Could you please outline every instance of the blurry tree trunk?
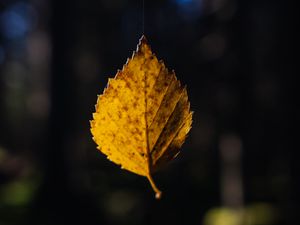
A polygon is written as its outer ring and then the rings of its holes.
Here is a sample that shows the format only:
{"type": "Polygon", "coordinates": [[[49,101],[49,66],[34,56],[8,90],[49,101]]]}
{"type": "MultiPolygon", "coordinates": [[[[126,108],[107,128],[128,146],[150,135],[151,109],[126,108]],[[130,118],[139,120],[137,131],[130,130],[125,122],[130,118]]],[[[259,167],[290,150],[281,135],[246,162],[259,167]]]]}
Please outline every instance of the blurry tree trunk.
{"type": "Polygon", "coordinates": [[[77,99],[76,95],[77,87],[76,77],[72,71],[72,63],[71,51],[74,46],[74,37],[76,37],[76,22],[74,22],[77,14],[76,1],[72,2],[64,0],[54,0],[50,2],[52,6],[51,31],[52,35],[52,64],[51,89],[51,105],[48,132],[48,140],[44,147],[45,148],[40,150],[45,152],[42,161],[44,167],[42,184],[31,219],[37,224],[41,224],[41,222],[57,224],[101,224],[102,217],[92,198],[86,195],[80,196],[72,191],[72,188],[69,182],[68,159],[67,142],[75,136],[76,126],[76,103],[77,99]]]}
{"type": "Polygon", "coordinates": [[[220,143],[221,167],[221,188],[222,206],[238,209],[243,207],[243,190],[241,168],[241,163],[242,145],[241,141],[237,136],[231,135],[225,135],[221,138],[220,143]]]}

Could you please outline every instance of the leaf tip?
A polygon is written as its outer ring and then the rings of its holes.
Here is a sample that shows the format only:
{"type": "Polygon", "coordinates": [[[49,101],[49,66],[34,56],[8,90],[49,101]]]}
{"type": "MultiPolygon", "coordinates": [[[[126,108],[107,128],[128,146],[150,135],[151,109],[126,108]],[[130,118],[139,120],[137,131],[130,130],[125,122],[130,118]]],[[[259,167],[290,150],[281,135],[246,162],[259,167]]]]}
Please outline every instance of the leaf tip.
{"type": "MultiPolygon", "coordinates": [[[[150,46],[148,44],[147,37],[146,39],[145,35],[141,35],[143,36],[139,39],[139,41],[136,51],[137,55],[139,53],[144,53],[148,50],[146,49],[149,49],[151,53],[150,46]]],[[[134,53],[133,57],[135,55],[134,53]]]]}
{"type": "Polygon", "coordinates": [[[147,40],[147,39],[144,34],[143,34],[140,39],[140,41],[139,39],[140,44],[149,42],[147,40]]]}

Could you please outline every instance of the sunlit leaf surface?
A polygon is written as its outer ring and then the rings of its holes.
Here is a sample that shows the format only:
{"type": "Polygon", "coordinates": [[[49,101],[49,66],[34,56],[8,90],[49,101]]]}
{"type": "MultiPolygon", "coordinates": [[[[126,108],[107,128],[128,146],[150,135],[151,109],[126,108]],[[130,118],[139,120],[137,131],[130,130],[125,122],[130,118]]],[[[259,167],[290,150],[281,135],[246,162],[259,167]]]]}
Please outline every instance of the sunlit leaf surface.
{"type": "Polygon", "coordinates": [[[185,139],[191,127],[192,119],[192,114],[189,103],[186,88],[182,86],[176,77],[174,71],[170,72],[165,66],[163,62],[158,60],[151,50],[144,36],[143,35],[131,59],[128,59],[122,70],[117,72],[115,78],[109,79],[107,87],[102,95],[99,96],[96,106],[96,111],[91,122],[91,130],[94,140],[97,144],[100,151],[106,155],[108,159],[117,164],[121,165],[122,168],[137,174],[147,177],[152,187],[156,193],[156,197],[160,198],[161,192],[156,186],[151,175],[179,154],[179,150],[185,139]]]}

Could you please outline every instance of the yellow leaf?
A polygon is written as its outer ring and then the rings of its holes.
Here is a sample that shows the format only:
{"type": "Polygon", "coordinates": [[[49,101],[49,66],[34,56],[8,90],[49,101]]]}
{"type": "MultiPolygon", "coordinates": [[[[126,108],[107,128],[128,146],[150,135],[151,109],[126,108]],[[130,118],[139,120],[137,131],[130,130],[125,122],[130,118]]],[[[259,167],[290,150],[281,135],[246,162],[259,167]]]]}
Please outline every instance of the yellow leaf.
{"type": "Polygon", "coordinates": [[[189,103],[186,88],[182,86],[176,77],[174,71],[169,72],[162,61],[158,61],[156,57],[152,52],[146,39],[143,35],[131,59],[128,59],[122,70],[117,72],[115,78],[109,79],[107,87],[102,95],[99,95],[96,106],[96,111],[91,122],[91,132],[99,150],[106,155],[108,159],[117,164],[121,165],[122,168],[142,176],[147,177],[153,189],[156,193],[156,198],[161,198],[161,191],[156,187],[151,174],[156,171],[178,155],[179,150],[185,139],[191,127],[192,119],[192,114],[189,103]]]}

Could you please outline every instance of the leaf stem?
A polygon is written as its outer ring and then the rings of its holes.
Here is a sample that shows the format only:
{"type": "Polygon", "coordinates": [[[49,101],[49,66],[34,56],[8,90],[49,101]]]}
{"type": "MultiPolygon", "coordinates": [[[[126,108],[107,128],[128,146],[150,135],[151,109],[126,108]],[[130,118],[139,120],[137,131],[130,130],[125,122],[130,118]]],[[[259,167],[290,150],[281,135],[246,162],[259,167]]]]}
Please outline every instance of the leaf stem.
{"type": "Polygon", "coordinates": [[[157,187],[150,173],[149,175],[148,173],[147,178],[150,183],[152,188],[156,194],[155,197],[157,199],[161,199],[162,193],[157,187]]]}

